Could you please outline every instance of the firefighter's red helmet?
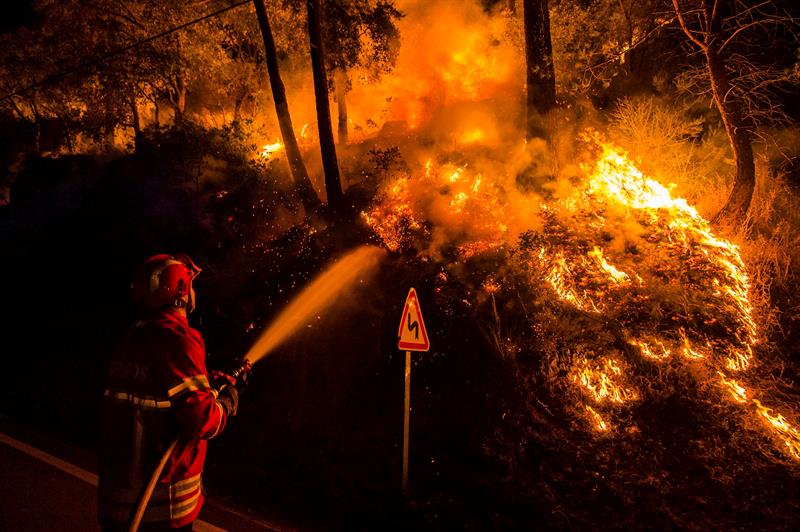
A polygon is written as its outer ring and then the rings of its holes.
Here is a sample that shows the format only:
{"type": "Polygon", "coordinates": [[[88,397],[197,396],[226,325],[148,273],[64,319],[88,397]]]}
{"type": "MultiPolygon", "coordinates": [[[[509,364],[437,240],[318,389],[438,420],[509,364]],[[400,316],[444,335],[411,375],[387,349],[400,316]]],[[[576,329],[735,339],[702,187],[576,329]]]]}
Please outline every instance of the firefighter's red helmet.
{"type": "Polygon", "coordinates": [[[143,310],[157,309],[168,306],[186,306],[189,302],[192,282],[202,270],[188,256],[180,254],[174,256],[166,254],[159,254],[148,258],[136,272],[131,286],[132,298],[137,307],[143,310]]]}

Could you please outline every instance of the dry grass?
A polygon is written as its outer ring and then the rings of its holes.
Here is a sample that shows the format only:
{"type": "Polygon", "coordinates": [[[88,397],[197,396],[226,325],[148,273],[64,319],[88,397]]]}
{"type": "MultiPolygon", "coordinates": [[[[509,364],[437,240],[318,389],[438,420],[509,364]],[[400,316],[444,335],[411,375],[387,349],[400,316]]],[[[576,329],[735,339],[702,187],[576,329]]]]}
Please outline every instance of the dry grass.
{"type": "Polygon", "coordinates": [[[609,132],[612,140],[624,148],[633,156],[641,170],[666,186],[672,186],[678,195],[687,199],[700,213],[709,218],[719,210],[725,200],[727,183],[726,176],[730,173],[732,161],[724,131],[705,121],[705,116],[688,117],[692,107],[675,102],[667,102],[651,97],[623,99],[612,114],[609,132]]]}
{"type": "MultiPolygon", "coordinates": [[[[714,116],[699,115],[691,102],[670,101],[650,96],[623,100],[612,115],[610,136],[636,159],[641,169],[661,182],[674,185],[675,194],[685,198],[708,220],[725,204],[732,178],[733,162],[724,132],[714,121],[714,116]]],[[[800,291],[797,287],[797,269],[800,264],[800,195],[779,177],[771,175],[769,163],[787,158],[800,151],[800,134],[793,130],[760,132],[755,147],[757,182],[747,223],[739,228],[719,228],[722,234],[739,245],[751,278],[751,295],[762,334],[776,342],[785,334],[787,312],[800,307],[800,291]]],[[[786,346],[772,345],[784,351],[786,346]]]]}
{"type": "MultiPolygon", "coordinates": [[[[611,319],[598,319],[547,298],[548,287],[534,274],[526,279],[506,279],[517,295],[499,293],[490,313],[498,338],[517,337],[520,348],[503,351],[516,373],[520,403],[490,441],[491,452],[504,464],[509,492],[533,506],[545,507],[550,527],[571,528],[594,525],[606,514],[630,516],[615,520],[611,527],[642,527],[644,523],[660,522],[664,526],[699,530],[711,528],[786,528],[798,511],[795,495],[800,487],[800,466],[781,452],[782,442],[771,436],[751,405],[744,408],[727,400],[714,367],[677,360],[654,363],[624,352],[611,319]],[[576,361],[593,358],[598,351],[612,353],[627,364],[620,382],[637,390],[638,396],[624,407],[614,404],[599,407],[568,379],[576,361]],[[582,404],[589,404],[612,427],[607,431],[593,430],[582,404]],[[518,298],[527,302],[525,319],[514,320],[518,298]],[[561,503],[574,497],[582,502],[565,510],[561,503]],[[532,470],[539,457],[547,463],[532,470]],[[523,334],[528,319],[534,324],[523,334]]],[[[792,381],[800,374],[794,355],[795,341],[800,338],[798,266],[800,262],[800,196],[790,185],[770,174],[770,162],[789,153],[798,135],[779,131],[756,142],[757,184],[747,224],[738,228],[714,227],[716,235],[737,243],[751,279],[750,296],[761,342],[755,348],[756,365],[736,377],[793,426],[800,426],[798,390],[792,381]]],[[[626,101],[618,108],[609,128],[611,139],[633,155],[642,171],[665,184],[675,183],[674,194],[685,198],[709,219],[726,201],[732,167],[724,132],[698,119],[688,119],[690,109],[650,98],[626,101]]],[[[697,305],[704,306],[703,286],[694,287],[697,305]]],[[[669,283],[654,298],[675,296],[669,283]]],[[[648,254],[636,266],[646,269],[644,262],[662,260],[648,254]]]]}

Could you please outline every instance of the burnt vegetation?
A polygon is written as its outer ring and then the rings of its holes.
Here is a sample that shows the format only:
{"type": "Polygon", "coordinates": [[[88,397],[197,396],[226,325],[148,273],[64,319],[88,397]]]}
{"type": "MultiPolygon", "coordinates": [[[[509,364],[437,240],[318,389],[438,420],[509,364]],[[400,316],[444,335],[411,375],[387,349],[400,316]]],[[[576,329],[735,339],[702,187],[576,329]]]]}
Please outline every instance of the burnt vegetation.
{"type": "Polygon", "coordinates": [[[2,415],[93,450],[106,359],[131,315],[127,293],[131,273],[144,258],[155,252],[186,252],[202,265],[194,323],[205,336],[209,368],[223,367],[247,351],[267,325],[315,275],[355,246],[372,245],[387,251],[375,276],[362,280],[256,367],[236,420],[211,447],[205,487],[211,495],[300,529],[523,529],[578,528],[793,529],[800,514],[800,396],[798,392],[800,201],[798,6],[787,0],[454,1],[374,0],[114,2],[34,0],[0,28],[0,235],[4,286],[3,369],[11,377],[2,392],[2,415]],[[410,495],[401,495],[403,354],[397,350],[397,328],[404,296],[412,285],[419,293],[432,349],[414,356],[410,495]]]}

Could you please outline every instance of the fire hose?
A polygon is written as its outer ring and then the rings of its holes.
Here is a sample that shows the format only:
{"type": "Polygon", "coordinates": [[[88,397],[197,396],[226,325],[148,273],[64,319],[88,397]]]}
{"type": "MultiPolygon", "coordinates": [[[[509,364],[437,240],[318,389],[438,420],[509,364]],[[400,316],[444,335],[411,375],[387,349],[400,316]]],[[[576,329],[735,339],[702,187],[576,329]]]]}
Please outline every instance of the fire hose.
{"type": "MultiPolygon", "coordinates": [[[[137,532],[137,531],[157,483],[169,458],[180,440],[178,437],[170,442],[152,473],[147,484],[139,497],[135,511],[130,521],[129,532],[137,532]]],[[[234,379],[235,384],[225,383],[220,386],[217,391],[218,393],[232,385],[240,391],[239,386],[243,387],[246,382],[246,378],[250,371],[251,367],[249,360],[245,359],[241,365],[227,374],[234,379]]]]}

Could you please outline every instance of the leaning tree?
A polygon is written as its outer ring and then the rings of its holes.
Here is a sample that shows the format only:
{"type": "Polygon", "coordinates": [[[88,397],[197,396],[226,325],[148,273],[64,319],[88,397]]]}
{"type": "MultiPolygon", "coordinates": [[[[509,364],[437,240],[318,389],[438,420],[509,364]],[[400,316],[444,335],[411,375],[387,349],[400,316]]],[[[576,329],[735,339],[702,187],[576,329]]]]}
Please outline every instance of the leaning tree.
{"type": "Polygon", "coordinates": [[[773,62],[780,54],[775,53],[782,37],[796,41],[797,22],[782,5],[781,1],[755,3],[747,0],[672,0],[678,25],[692,47],[701,54],[703,66],[700,78],[710,90],[712,100],[721,117],[733,156],[735,171],[732,189],[726,203],[714,219],[726,223],[741,223],[745,219],[751,203],[755,186],[755,168],[753,146],[756,125],[762,120],[771,120],[781,113],[774,92],[792,81],[790,72],[773,62]]]}

